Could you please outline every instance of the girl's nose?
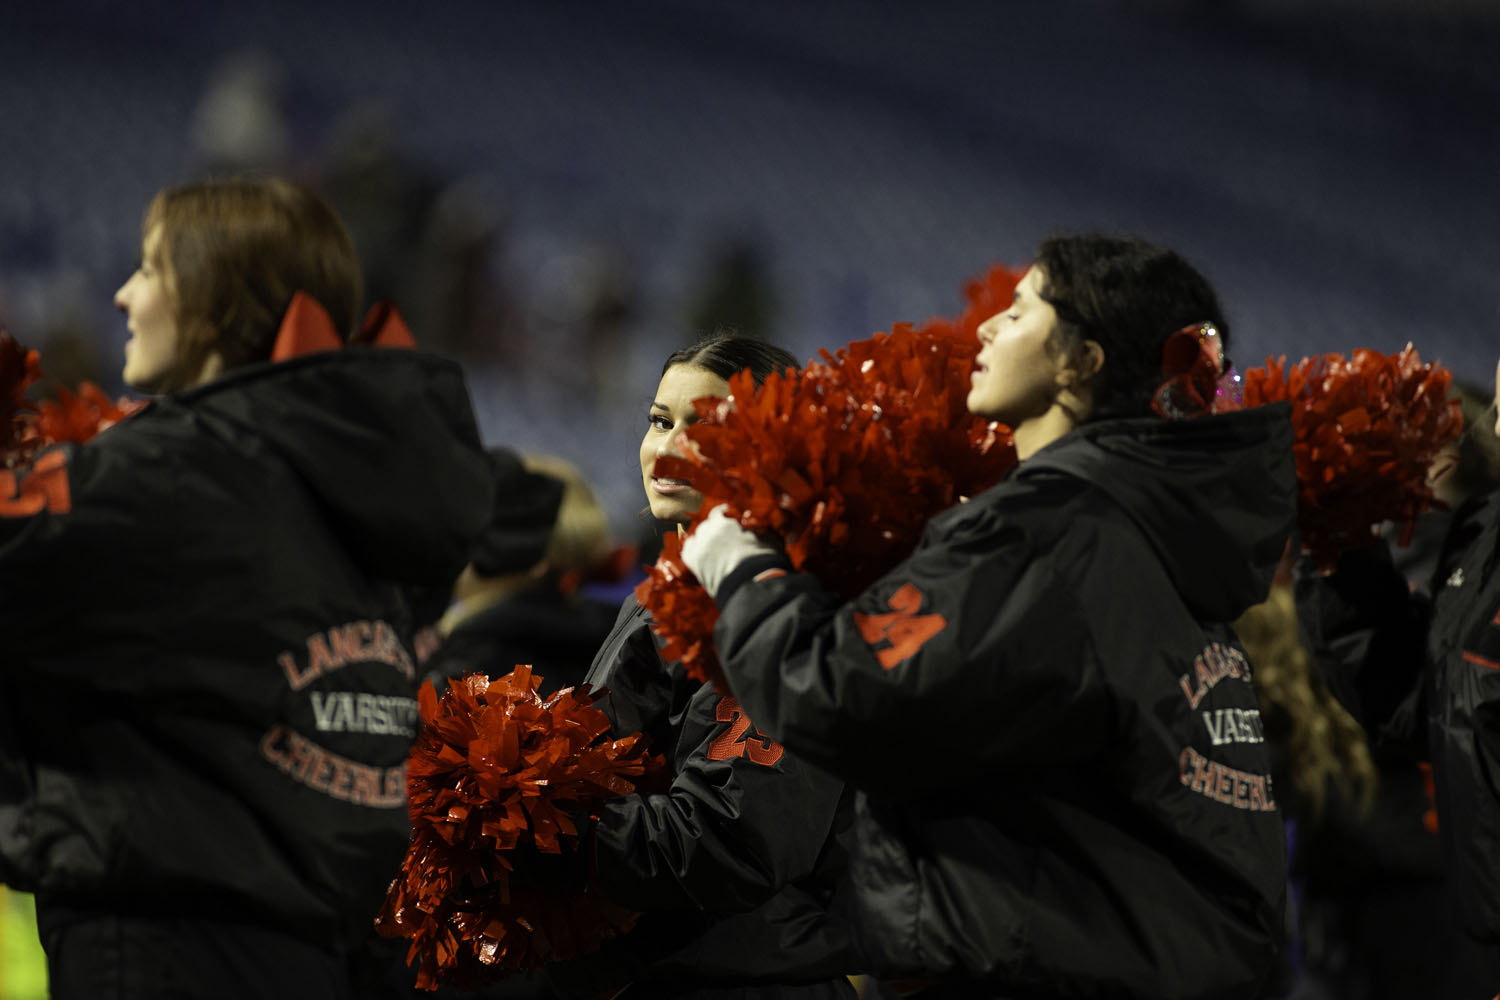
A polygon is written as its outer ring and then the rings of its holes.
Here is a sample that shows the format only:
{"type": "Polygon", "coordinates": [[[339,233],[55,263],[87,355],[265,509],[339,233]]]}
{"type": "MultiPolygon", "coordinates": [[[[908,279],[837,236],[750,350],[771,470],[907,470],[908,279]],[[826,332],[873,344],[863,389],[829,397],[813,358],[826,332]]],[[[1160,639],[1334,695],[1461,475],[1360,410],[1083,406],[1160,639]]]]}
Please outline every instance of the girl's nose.
{"type": "Polygon", "coordinates": [[[994,338],[998,323],[1001,314],[997,313],[980,324],[977,329],[977,336],[979,341],[983,344],[987,344],[994,338]]]}
{"type": "Polygon", "coordinates": [[[658,454],[680,456],[679,441],[681,433],[681,427],[674,427],[661,441],[658,447],[658,454]]]}

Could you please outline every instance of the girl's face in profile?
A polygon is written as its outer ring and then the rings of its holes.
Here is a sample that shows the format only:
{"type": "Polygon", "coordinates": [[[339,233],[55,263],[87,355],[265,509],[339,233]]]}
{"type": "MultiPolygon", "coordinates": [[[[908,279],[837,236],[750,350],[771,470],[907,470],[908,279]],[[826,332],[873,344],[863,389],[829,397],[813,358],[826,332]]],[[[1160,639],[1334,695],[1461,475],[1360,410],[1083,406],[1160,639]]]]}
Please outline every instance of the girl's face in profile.
{"type": "Polygon", "coordinates": [[[115,296],[113,303],[127,315],[127,327],[131,335],[125,346],[123,381],[132,388],[148,393],[164,393],[184,386],[182,336],[176,318],[176,296],[162,256],[160,226],[154,226],[143,239],[141,263],[115,296]]]}
{"type": "Polygon", "coordinates": [[[662,378],[648,412],[648,426],[640,447],[640,460],[644,486],[652,516],[660,520],[681,524],[688,522],[701,504],[703,497],[684,480],[656,476],[653,471],[656,460],[661,455],[682,455],[681,431],[699,419],[691,401],[708,396],[724,398],[729,395],[728,381],[709,371],[689,364],[677,364],[668,369],[662,378]]]}
{"type": "Polygon", "coordinates": [[[1058,322],[1053,306],[1039,296],[1044,277],[1034,266],[1016,287],[1011,308],[986,320],[977,330],[981,346],[966,403],[972,413],[1016,427],[1028,419],[1045,413],[1056,397],[1064,359],[1055,356],[1050,344],[1058,322]]]}
{"type": "MultiPolygon", "coordinates": [[[[1495,434],[1500,435],[1500,402],[1491,408],[1496,410],[1495,434]]],[[[1500,401],[1500,362],[1497,362],[1496,373],[1497,401],[1500,401]]]]}

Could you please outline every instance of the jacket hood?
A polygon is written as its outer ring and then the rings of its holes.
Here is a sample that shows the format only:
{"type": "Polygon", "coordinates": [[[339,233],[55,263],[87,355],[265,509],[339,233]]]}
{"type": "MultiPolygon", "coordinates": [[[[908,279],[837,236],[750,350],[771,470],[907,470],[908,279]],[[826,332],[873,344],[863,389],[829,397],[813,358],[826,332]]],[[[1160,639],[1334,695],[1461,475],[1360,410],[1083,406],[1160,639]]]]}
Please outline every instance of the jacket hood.
{"type": "Polygon", "coordinates": [[[1022,478],[1059,472],[1089,480],[1124,509],[1155,549],[1187,606],[1204,619],[1229,621],[1265,598],[1295,523],[1297,487],[1290,408],[1281,403],[1183,421],[1144,419],[1108,420],[1084,425],[1021,463],[1016,474],[1022,478]]]}
{"type": "Polygon", "coordinates": [[[358,346],[243,367],[216,381],[174,397],[207,420],[232,424],[232,436],[268,449],[292,467],[327,508],[329,522],[362,567],[374,575],[401,583],[448,586],[464,565],[492,510],[493,481],[489,461],[482,447],[461,368],[449,360],[412,350],[358,346]]]}

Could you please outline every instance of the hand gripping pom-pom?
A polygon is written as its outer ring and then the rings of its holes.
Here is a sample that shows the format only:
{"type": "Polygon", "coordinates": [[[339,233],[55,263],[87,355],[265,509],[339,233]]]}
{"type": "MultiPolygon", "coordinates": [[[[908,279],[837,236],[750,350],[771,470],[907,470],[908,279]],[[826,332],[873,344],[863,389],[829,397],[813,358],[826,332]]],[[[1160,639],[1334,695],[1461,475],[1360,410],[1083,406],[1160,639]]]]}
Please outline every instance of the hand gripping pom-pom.
{"type": "Polygon", "coordinates": [[[1400,527],[1402,544],[1408,542],[1415,518],[1434,502],[1427,480],[1429,466],[1440,449],[1457,438],[1463,426],[1459,402],[1449,398],[1450,370],[1422,362],[1411,345],[1393,355],[1359,349],[1348,359],[1334,353],[1306,358],[1287,369],[1284,357],[1245,373],[1243,394],[1248,407],[1286,400],[1291,404],[1298,483],[1298,524],[1304,549],[1320,571],[1331,571],[1341,551],[1369,543],[1382,523],[1393,522],[1400,527]]]}
{"type": "Polygon", "coordinates": [[[609,719],[592,704],[598,695],[581,686],[541,698],[529,667],[521,666],[494,682],[478,674],[451,681],[441,697],[427,684],[418,695],[423,727],[408,759],[408,808],[412,824],[410,846],[375,923],[382,936],[411,940],[407,960],[418,964],[418,987],[476,989],[509,974],[533,972],[545,964],[589,953],[635,924],[636,915],[612,904],[584,878],[549,882],[546,869],[534,865],[539,855],[573,856],[580,870],[587,860],[578,856],[585,824],[605,801],[634,791],[641,780],[660,771],[662,760],[648,755],[642,735],[611,739],[609,719]]]}
{"type": "MultiPolygon", "coordinates": [[[[912,551],[927,520],[945,508],[998,482],[1016,461],[1008,429],[968,413],[966,402],[978,346],[977,325],[1007,306],[1020,275],[998,267],[966,287],[970,306],[959,320],[936,319],[917,327],[904,323],[828,354],[797,372],[772,375],[758,390],[746,372],[729,379],[734,402],[700,403],[700,420],[688,433],[698,453],[692,458],[659,458],[659,473],[686,479],[705,497],[693,525],[722,502],[749,531],[779,535],[794,568],[814,574],[829,588],[848,597],[858,593],[912,551]]],[[[728,690],[711,642],[718,609],[682,563],[676,537],[668,536],[658,561],[635,593],[652,614],[664,657],[679,660],[689,674],[728,690]]]]}

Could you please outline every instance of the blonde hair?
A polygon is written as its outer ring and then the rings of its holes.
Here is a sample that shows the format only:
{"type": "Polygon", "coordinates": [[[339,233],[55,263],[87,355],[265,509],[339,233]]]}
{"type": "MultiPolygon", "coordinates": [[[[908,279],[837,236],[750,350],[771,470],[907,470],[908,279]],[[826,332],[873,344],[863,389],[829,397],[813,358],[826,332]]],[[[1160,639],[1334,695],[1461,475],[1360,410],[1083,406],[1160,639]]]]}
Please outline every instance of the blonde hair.
{"type": "Polygon", "coordinates": [[[1264,728],[1268,741],[1275,747],[1299,799],[1307,804],[1309,818],[1316,823],[1322,817],[1330,785],[1339,787],[1363,816],[1371,809],[1379,780],[1363,728],[1333,696],[1315,669],[1298,636],[1296,609],[1290,582],[1277,581],[1265,601],[1248,609],[1234,625],[1251,659],[1253,683],[1261,703],[1264,728]]]}
{"type": "Polygon", "coordinates": [[[544,556],[550,577],[556,580],[572,574],[583,575],[597,568],[612,550],[611,534],[607,516],[592,489],[578,468],[564,459],[551,455],[522,455],[522,463],[528,471],[550,476],[563,482],[564,489],[556,520],[549,538],[544,556]]]}

